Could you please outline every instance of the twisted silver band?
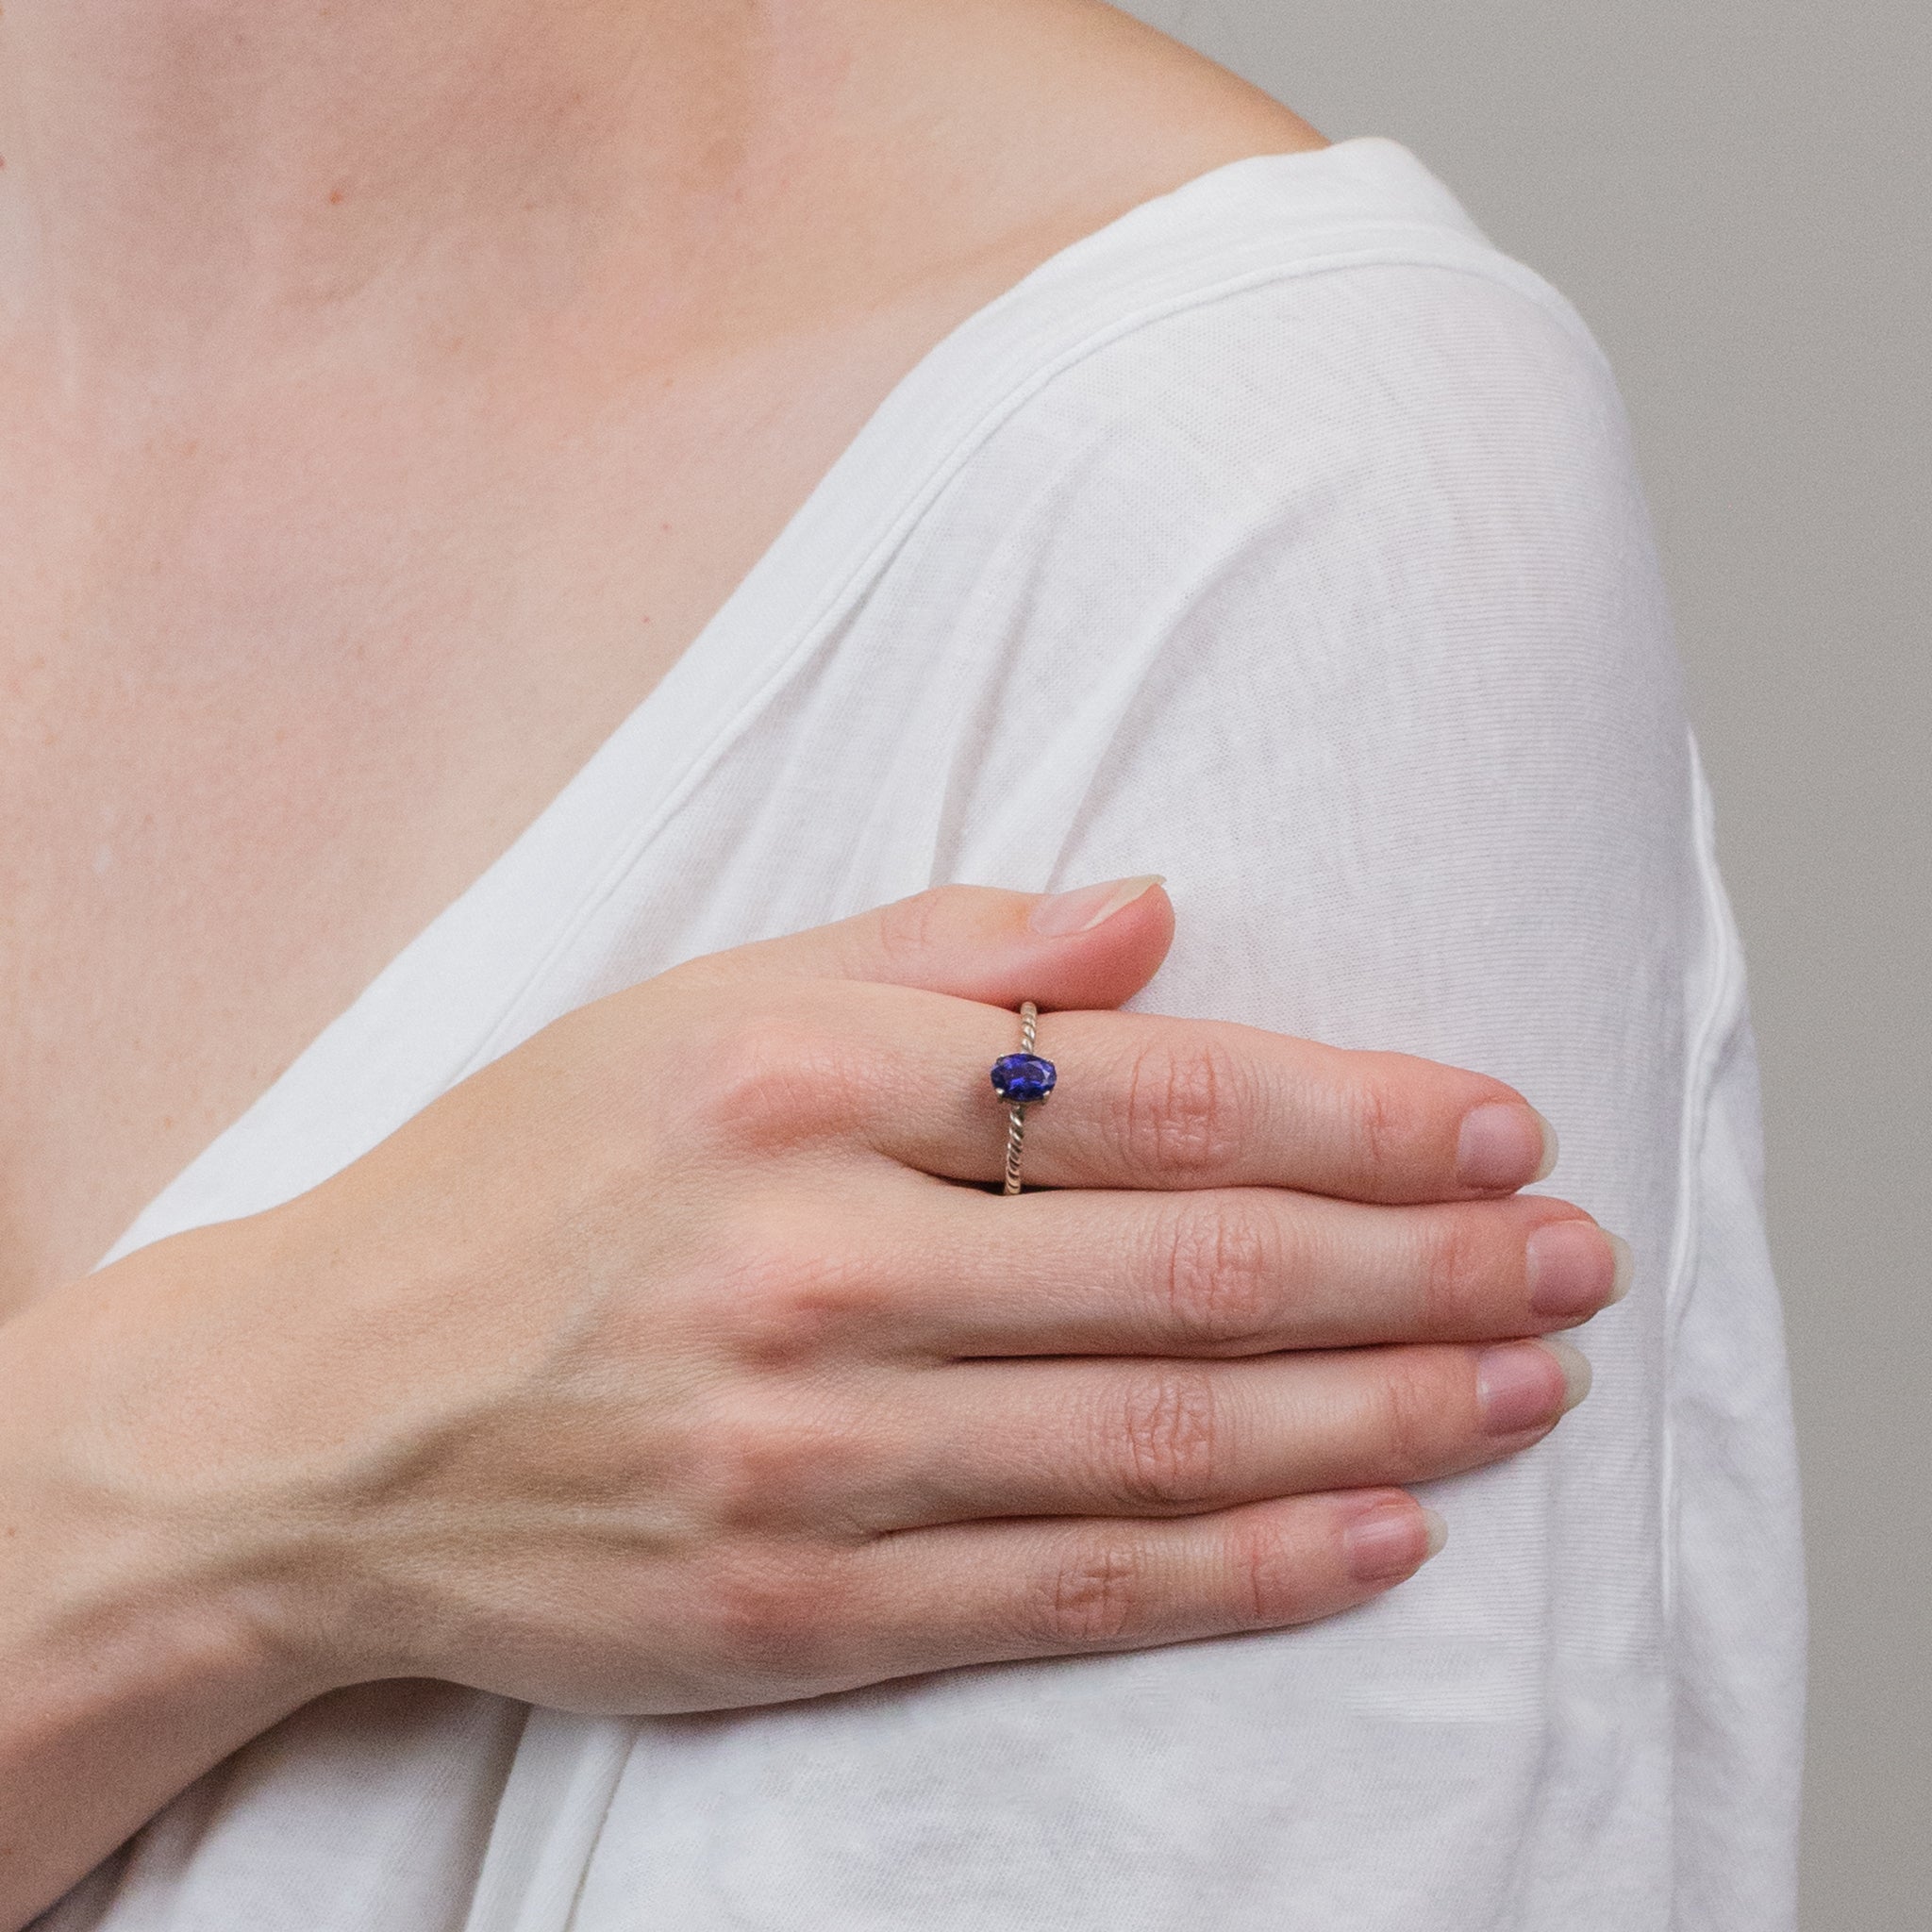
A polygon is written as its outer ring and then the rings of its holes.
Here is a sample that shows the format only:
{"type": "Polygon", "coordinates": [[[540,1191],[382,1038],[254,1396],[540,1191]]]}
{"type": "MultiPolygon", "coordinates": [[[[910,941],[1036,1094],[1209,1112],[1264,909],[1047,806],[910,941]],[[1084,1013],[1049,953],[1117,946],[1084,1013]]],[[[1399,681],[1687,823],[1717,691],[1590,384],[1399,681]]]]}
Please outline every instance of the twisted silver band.
{"type": "MultiPolygon", "coordinates": [[[[1021,1193],[1021,1164],[1024,1129],[1024,1106],[1018,1104],[1009,1106],[1003,1194],[1009,1196],[1021,1193]]],[[[1034,1050],[1038,1010],[1035,1003],[1028,1001],[1021,1005],[1021,1053],[1031,1055],[1034,1050]]]]}

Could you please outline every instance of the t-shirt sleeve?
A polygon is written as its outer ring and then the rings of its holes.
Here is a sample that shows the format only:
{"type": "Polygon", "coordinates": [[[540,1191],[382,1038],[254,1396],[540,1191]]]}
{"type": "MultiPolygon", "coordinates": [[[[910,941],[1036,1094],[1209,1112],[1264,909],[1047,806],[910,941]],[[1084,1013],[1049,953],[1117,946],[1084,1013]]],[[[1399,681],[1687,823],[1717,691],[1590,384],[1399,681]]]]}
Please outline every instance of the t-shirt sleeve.
{"type": "Polygon", "coordinates": [[[1506,1465],[1433,1486],[1451,1541],[1418,1578],[1360,1613],[1247,1646],[1219,1667],[1169,1663],[1211,1707],[1249,1700],[1205,1728],[1141,1710],[1120,1741],[1148,1765],[1147,1841],[1188,1829],[1215,1842],[1198,1922],[1245,1924],[1262,1897],[1332,1898],[1351,1927],[1643,1923],[1660,1895],[1698,1902],[1684,1925],[1765,1928],[1788,1920],[1802,1613],[1782,1347],[1755,1188],[1757,1124],[1740,969],[1714,867],[1651,532],[1615,384],[1574,312],[1529,277],[1383,264],[1231,294],[1134,333],[1037,404],[993,458],[1030,481],[1013,514],[1038,535],[999,594],[1013,609],[996,734],[952,811],[951,875],[1037,887],[1163,872],[1179,916],[1174,955],[1137,1006],[1452,1060],[1509,1080],[1557,1124],[1562,1158],[1543,1190],[1575,1201],[1633,1242],[1635,1290],[1575,1337],[1595,1368],[1594,1392],[1548,1441],[1506,1465]],[[1211,1734],[1215,1789],[1254,1794],[1211,1820],[1160,1804],[1211,1734]]]}

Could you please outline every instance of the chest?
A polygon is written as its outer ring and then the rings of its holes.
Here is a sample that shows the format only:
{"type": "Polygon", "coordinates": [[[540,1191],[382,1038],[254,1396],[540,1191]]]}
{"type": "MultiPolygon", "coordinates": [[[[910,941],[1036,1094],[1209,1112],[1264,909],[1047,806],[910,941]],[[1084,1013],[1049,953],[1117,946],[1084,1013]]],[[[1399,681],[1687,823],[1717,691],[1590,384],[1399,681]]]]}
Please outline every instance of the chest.
{"type": "Polygon", "coordinates": [[[172,422],[108,454],[40,434],[23,413],[0,458],[0,1308],[92,1265],[141,1206],[264,1089],[415,933],[491,863],[666,672],[857,429],[909,349],[882,336],[821,380],[804,383],[793,353],[594,408],[552,392],[472,405],[371,395],[172,422]]]}

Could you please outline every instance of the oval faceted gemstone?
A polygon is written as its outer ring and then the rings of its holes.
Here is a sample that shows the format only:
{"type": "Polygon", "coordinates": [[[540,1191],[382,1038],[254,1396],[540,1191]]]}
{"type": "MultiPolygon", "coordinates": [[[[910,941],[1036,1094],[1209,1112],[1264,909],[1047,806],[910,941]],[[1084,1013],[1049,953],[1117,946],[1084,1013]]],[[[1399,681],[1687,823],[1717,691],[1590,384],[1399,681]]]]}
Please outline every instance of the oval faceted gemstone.
{"type": "Polygon", "coordinates": [[[1016,1053],[1003,1057],[994,1063],[991,1071],[991,1083],[997,1094],[1009,1104],[1030,1104],[1041,1101],[1052,1091],[1058,1074],[1053,1063],[1034,1054],[1016,1053]]]}

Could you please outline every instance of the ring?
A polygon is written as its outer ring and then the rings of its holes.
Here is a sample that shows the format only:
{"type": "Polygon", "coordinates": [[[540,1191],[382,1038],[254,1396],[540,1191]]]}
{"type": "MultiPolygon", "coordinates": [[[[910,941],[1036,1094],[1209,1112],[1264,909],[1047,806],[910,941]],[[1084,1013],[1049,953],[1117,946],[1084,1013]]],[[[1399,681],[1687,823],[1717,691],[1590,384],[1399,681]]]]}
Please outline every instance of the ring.
{"type": "Polygon", "coordinates": [[[1021,1193],[1020,1165],[1024,1138],[1025,1107],[1044,1101],[1053,1091],[1058,1076],[1055,1065],[1033,1052],[1038,1008],[1028,1000],[1019,1008],[1022,1024],[1020,1052],[1000,1057],[991,1068],[991,1081],[997,1095],[1008,1105],[1008,1122],[1003,1193],[1009,1196],[1021,1193]]]}

